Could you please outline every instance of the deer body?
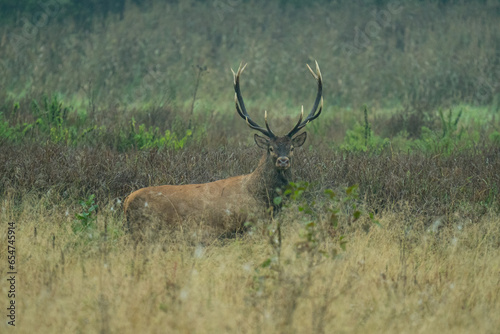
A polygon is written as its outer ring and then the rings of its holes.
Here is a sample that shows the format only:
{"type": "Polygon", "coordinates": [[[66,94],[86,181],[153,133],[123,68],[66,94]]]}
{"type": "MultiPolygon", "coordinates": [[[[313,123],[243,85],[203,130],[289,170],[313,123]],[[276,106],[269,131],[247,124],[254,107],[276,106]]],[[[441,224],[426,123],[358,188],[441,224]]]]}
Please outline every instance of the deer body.
{"type": "Polygon", "coordinates": [[[265,119],[266,129],[261,127],[251,119],[246,111],[239,87],[239,79],[244,67],[240,66],[238,72],[234,73],[234,82],[236,109],[239,114],[251,128],[263,133],[266,137],[255,134],[254,139],[257,145],[266,150],[257,167],[252,173],[203,184],[175,185],[168,185],[149,187],[137,190],[131,194],[125,199],[124,208],[129,231],[136,235],[144,233],[147,229],[154,230],[166,227],[183,226],[184,222],[190,218],[203,221],[203,225],[220,233],[241,230],[246,221],[261,217],[273,203],[277,188],[283,189],[291,180],[291,165],[294,148],[302,146],[308,134],[304,132],[294,137],[308,122],[318,117],[322,110],[322,85],[321,74],[316,62],[316,73],[309,69],[318,82],[318,92],[313,109],[303,122],[303,111],[296,126],[286,136],[278,137],[271,131],[267,122],[267,111],[265,119]],[[321,106],[316,113],[320,101],[321,106]]]}
{"type": "Polygon", "coordinates": [[[249,174],[203,184],[177,185],[168,185],[144,188],[132,193],[125,201],[125,210],[129,213],[127,217],[130,231],[134,232],[141,229],[140,222],[145,220],[162,222],[171,225],[178,223],[182,223],[185,218],[196,217],[211,221],[215,228],[223,230],[238,230],[248,217],[248,210],[252,207],[258,207],[258,201],[250,195],[249,184],[251,174],[249,174]]]}

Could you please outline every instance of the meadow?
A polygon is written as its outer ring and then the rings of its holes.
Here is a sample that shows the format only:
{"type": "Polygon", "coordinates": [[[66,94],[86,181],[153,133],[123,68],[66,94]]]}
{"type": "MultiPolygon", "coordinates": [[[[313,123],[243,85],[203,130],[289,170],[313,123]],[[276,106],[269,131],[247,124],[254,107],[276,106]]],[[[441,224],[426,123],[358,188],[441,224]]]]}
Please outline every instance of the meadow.
{"type": "Polygon", "coordinates": [[[451,1],[238,1],[54,1],[40,5],[37,1],[0,2],[0,87],[0,219],[3,237],[0,245],[1,307],[5,309],[15,299],[15,329],[6,316],[0,325],[0,332],[75,333],[464,333],[496,333],[500,325],[500,121],[500,57],[499,4],[493,1],[466,3],[451,1]],[[248,173],[254,170],[263,152],[253,142],[253,132],[235,112],[231,70],[244,61],[249,63],[241,79],[247,110],[261,124],[267,109],[271,126],[282,134],[296,123],[302,104],[307,111],[313,102],[316,86],[305,65],[318,61],[323,74],[325,107],[319,119],[306,127],[307,143],[295,153],[293,164],[294,182],[287,190],[280,213],[249,226],[246,233],[215,238],[203,237],[201,221],[192,229],[166,231],[152,240],[135,243],[123,228],[123,199],[134,190],[151,185],[203,183],[248,173]],[[8,256],[15,254],[15,297],[10,296],[8,256]],[[15,253],[8,252],[8,227],[15,227],[15,253]]]}

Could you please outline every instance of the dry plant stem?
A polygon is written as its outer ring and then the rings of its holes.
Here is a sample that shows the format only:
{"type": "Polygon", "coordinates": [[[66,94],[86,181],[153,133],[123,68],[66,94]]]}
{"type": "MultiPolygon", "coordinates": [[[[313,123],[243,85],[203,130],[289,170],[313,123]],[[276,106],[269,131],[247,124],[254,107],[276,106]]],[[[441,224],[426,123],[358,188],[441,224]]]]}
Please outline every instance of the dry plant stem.
{"type": "MultiPolygon", "coordinates": [[[[307,256],[296,257],[295,245],[301,228],[294,211],[283,211],[281,258],[283,269],[282,276],[256,277],[256,269],[270,251],[263,234],[257,234],[213,243],[206,247],[189,242],[189,233],[166,236],[154,243],[133,245],[128,242],[128,236],[122,234],[84,241],[64,226],[69,223],[64,204],[50,208],[46,205],[48,198],[35,199],[28,196],[14,207],[6,198],[1,204],[8,209],[0,213],[2,219],[14,216],[19,227],[19,276],[19,309],[22,313],[20,328],[27,332],[61,332],[67,330],[86,332],[111,331],[134,333],[139,329],[149,332],[157,331],[210,333],[244,331],[248,333],[321,332],[328,333],[340,331],[382,333],[418,332],[435,333],[495,332],[500,326],[499,314],[498,270],[500,266],[498,213],[491,212],[459,229],[454,224],[443,228],[438,235],[429,233],[425,227],[426,218],[403,212],[386,211],[378,216],[383,228],[373,228],[367,233],[354,226],[347,234],[349,241],[346,251],[341,257],[325,259],[320,266],[312,266],[307,256]],[[401,220],[402,216],[412,216],[413,224],[405,239],[405,263],[401,263],[401,220]],[[33,242],[32,230],[36,227],[39,242],[33,242]],[[404,266],[408,279],[402,275],[404,266]],[[107,247],[99,246],[104,241],[107,247]]],[[[110,206],[101,206],[99,221],[108,220],[108,231],[120,231],[122,216],[110,210],[110,206]]],[[[0,257],[6,257],[6,250],[1,248],[0,257]]],[[[104,232],[104,224],[98,224],[100,232],[104,232]]]]}

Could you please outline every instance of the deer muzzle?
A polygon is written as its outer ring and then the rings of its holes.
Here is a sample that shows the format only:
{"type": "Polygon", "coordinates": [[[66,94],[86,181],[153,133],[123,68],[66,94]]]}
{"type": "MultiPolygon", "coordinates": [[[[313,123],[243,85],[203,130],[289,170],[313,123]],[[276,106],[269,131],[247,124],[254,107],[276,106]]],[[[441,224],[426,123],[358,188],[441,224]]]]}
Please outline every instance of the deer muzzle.
{"type": "Polygon", "coordinates": [[[276,163],[276,167],[280,168],[281,169],[286,169],[290,167],[290,160],[288,157],[284,156],[277,158],[276,163]]]}

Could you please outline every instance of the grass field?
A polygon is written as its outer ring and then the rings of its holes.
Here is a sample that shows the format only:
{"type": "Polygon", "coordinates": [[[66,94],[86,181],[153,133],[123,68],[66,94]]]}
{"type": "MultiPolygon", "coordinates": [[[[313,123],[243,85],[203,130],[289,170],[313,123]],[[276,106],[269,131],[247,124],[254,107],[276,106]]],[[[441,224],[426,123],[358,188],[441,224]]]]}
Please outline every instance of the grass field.
{"type": "Polygon", "coordinates": [[[49,3],[1,1],[0,48],[0,235],[0,283],[2,315],[1,333],[306,333],[497,333],[500,326],[500,89],[500,30],[498,2],[462,3],[451,1],[257,1],[107,1],[65,1],[49,3]],[[313,101],[316,87],[305,66],[318,60],[323,73],[325,107],[319,119],[306,126],[308,137],[305,146],[296,150],[293,165],[294,183],[280,213],[251,225],[246,233],[228,237],[206,237],[201,219],[182,230],[170,230],[137,244],[124,229],[123,199],[134,190],[153,185],[203,183],[252,172],[263,153],[253,142],[253,133],[235,112],[230,67],[236,68],[242,59],[249,63],[241,80],[248,111],[259,124],[267,108],[271,127],[283,134],[295,124],[302,104],[307,111],[313,101]],[[9,257],[14,255],[8,244],[15,247],[15,284],[10,283],[9,257]],[[15,328],[8,324],[9,303],[15,301],[15,328]]]}
{"type": "MultiPolygon", "coordinates": [[[[334,238],[322,241],[320,248],[325,254],[315,251],[297,251],[304,229],[300,219],[291,208],[279,218],[283,223],[283,242],[279,264],[266,233],[252,233],[237,239],[216,240],[202,245],[194,243],[190,235],[179,235],[153,243],[145,243],[134,247],[128,236],[121,233],[122,216],[109,207],[102,208],[98,218],[99,233],[91,239],[73,234],[69,226],[73,219],[60,209],[46,208],[43,202],[25,200],[14,216],[12,203],[7,198],[3,202],[2,221],[15,219],[17,227],[18,268],[18,330],[44,332],[183,332],[187,333],[240,332],[298,332],[438,333],[495,333],[500,324],[499,311],[500,234],[497,214],[488,213],[476,221],[460,220],[457,224],[445,227],[437,233],[427,229],[425,219],[411,214],[387,212],[380,215],[381,228],[373,227],[367,232],[355,224],[345,231],[346,251],[342,251],[334,238]],[[272,263],[268,268],[260,265],[270,258],[272,263]],[[333,249],[338,249],[338,256],[330,256],[333,249]],[[107,238],[104,234],[103,224],[107,224],[107,238]]],[[[2,258],[7,257],[3,247],[2,258]]]]}

